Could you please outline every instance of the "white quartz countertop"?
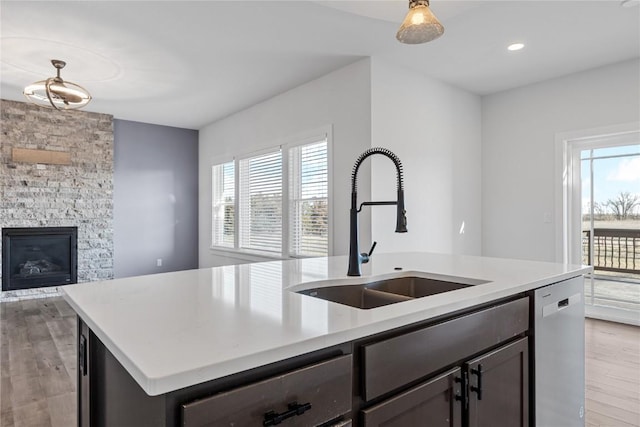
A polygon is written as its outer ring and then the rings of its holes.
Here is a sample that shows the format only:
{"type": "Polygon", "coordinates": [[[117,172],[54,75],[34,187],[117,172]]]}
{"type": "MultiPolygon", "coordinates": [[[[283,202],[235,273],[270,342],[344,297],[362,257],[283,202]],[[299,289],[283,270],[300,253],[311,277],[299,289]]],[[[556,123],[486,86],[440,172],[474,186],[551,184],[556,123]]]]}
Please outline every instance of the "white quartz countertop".
{"type": "Polygon", "coordinates": [[[537,288],[586,273],[591,267],[493,258],[418,253],[374,254],[370,263],[362,266],[363,277],[346,277],[348,260],[345,256],[259,263],[201,269],[71,285],[62,288],[66,300],[148,395],[158,395],[292,357],[537,288]],[[366,310],[330,302],[290,291],[337,284],[362,283],[387,277],[417,276],[438,278],[442,275],[489,281],[482,284],[440,294],[366,310]]]}

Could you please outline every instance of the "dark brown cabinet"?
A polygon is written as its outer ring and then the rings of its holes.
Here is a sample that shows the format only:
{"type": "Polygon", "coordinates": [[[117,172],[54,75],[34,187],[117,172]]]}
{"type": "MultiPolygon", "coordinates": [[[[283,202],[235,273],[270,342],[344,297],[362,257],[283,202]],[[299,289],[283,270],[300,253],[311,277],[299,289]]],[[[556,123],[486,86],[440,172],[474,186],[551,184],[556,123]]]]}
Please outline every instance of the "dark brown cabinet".
{"type": "Polygon", "coordinates": [[[479,357],[469,362],[466,366],[469,382],[468,417],[468,426],[473,427],[494,427],[500,425],[515,427],[527,427],[529,423],[529,381],[528,376],[529,368],[527,339],[524,338],[479,357]]]}
{"type": "Polygon", "coordinates": [[[443,322],[362,346],[362,356],[364,371],[362,378],[363,384],[363,397],[365,401],[370,401],[434,374],[445,369],[458,361],[463,361],[498,344],[515,338],[527,331],[529,327],[529,298],[522,298],[457,317],[443,322]]]}
{"type": "Polygon", "coordinates": [[[78,343],[78,403],[79,427],[142,427],[271,426],[391,427],[421,425],[432,427],[528,427],[531,423],[529,405],[529,297],[522,296],[452,315],[435,321],[423,322],[299,356],[157,396],[147,395],[85,323],[79,318],[78,343]]]}
{"type": "Polygon", "coordinates": [[[513,427],[527,427],[529,423],[529,372],[527,339],[523,338],[481,356],[409,390],[362,411],[362,421],[365,427],[383,426],[387,427],[416,426],[421,425],[433,427],[493,427],[501,425],[513,427]]]}
{"type": "Polygon", "coordinates": [[[521,298],[464,315],[433,325],[364,345],[362,349],[362,397],[364,401],[375,401],[390,395],[387,399],[361,411],[360,420],[365,427],[419,425],[453,427],[494,427],[498,425],[525,427],[529,425],[528,338],[524,337],[529,327],[529,298],[521,298]],[[404,391],[406,387],[421,380],[420,384],[404,391]],[[433,375],[446,369],[450,369],[443,374],[433,375]],[[506,344],[496,348],[501,342],[506,344]]]}
{"type": "Polygon", "coordinates": [[[433,427],[458,427],[462,426],[461,377],[461,370],[457,368],[372,407],[362,411],[363,424],[368,427],[378,426],[393,427],[417,426],[422,425],[433,427]]]}
{"type": "Polygon", "coordinates": [[[529,423],[528,400],[528,340],[524,338],[485,354],[439,376],[409,390],[362,411],[362,422],[365,427],[394,427],[423,425],[433,427],[493,427],[502,425],[513,427],[527,427],[529,423]]]}

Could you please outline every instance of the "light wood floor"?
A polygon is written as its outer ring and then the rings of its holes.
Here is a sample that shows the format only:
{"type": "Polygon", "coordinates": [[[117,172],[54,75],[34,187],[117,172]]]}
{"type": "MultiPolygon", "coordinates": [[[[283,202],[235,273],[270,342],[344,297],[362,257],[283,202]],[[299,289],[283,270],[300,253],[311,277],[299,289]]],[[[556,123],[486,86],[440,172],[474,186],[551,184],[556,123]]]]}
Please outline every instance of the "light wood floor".
{"type": "MultiPolygon", "coordinates": [[[[76,425],[76,360],[75,343],[76,325],[75,314],[62,298],[57,297],[0,304],[0,374],[0,427],[71,427],[76,425]]],[[[640,427],[640,328],[597,320],[587,319],[586,327],[586,427],[640,427]]],[[[563,427],[559,426],[539,426],[544,427],[563,427]]]]}
{"type": "Polygon", "coordinates": [[[76,425],[76,399],[75,395],[76,383],[76,320],[75,313],[62,298],[56,297],[14,302],[0,303],[0,375],[0,427],[72,427],[76,425]]]}
{"type": "Polygon", "coordinates": [[[586,423],[587,427],[599,426],[616,427],[640,426],[640,328],[632,326],[590,319],[586,321],[586,423]]]}

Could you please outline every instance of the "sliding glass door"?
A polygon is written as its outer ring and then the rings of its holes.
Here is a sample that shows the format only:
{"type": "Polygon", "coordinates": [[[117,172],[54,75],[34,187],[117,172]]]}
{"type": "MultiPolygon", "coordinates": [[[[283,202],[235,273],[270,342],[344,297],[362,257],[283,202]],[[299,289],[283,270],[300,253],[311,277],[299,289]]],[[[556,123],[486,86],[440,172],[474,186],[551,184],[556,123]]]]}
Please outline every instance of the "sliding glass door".
{"type": "MultiPolygon", "coordinates": [[[[571,148],[573,160],[571,166],[575,184],[572,191],[579,192],[580,203],[574,203],[572,219],[579,215],[580,230],[579,237],[574,234],[573,240],[574,253],[579,253],[582,263],[592,265],[594,270],[585,283],[585,295],[586,311],[588,316],[634,323],[640,323],[640,143],[639,132],[630,135],[593,138],[577,141],[571,148]]],[[[572,198],[577,201],[578,197],[575,193],[572,198]]],[[[577,224],[572,224],[577,231],[577,224]]]]}

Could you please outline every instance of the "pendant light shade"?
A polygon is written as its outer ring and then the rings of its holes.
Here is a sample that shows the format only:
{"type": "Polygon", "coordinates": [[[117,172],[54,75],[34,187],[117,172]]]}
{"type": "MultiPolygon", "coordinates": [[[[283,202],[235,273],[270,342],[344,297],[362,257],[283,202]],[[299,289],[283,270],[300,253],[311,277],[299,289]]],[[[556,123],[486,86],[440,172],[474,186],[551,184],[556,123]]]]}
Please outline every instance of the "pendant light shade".
{"type": "Polygon", "coordinates": [[[23,93],[28,100],[33,103],[40,106],[60,110],[81,108],[88,104],[92,98],[86,89],[77,84],[63,80],[60,75],[60,70],[65,67],[66,63],[60,60],[51,60],[52,65],[57,69],[57,75],[48,79],[36,82],[28,86],[24,89],[23,93]]]}
{"type": "Polygon", "coordinates": [[[400,42],[408,44],[417,44],[429,42],[441,36],[444,32],[444,28],[430,9],[428,0],[410,0],[409,5],[409,11],[397,33],[396,37],[400,42]]]}

